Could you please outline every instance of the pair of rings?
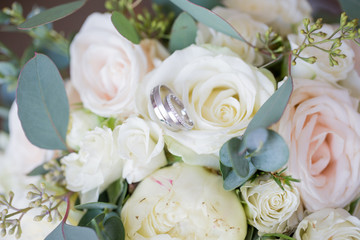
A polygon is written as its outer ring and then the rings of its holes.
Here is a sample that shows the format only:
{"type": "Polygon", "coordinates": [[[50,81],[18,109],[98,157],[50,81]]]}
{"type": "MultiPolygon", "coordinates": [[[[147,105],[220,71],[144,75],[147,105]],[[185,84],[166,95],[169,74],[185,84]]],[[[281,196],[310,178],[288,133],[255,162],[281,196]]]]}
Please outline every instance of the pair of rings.
{"type": "Polygon", "coordinates": [[[159,120],[163,123],[170,129],[174,131],[183,130],[190,130],[193,128],[194,124],[188,115],[186,110],[182,102],[167,86],[163,85],[158,85],[151,90],[150,97],[151,103],[155,113],[159,120]]]}

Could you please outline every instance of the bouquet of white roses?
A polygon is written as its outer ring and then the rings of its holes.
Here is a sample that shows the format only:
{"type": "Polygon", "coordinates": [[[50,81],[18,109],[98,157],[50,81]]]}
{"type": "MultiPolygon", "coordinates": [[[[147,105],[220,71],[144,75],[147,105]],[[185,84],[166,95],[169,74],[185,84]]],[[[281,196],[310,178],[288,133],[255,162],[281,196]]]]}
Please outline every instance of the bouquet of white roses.
{"type": "Polygon", "coordinates": [[[360,81],[358,63],[359,30],[357,17],[360,6],[356,1],[340,0],[341,5],[348,14],[342,13],[337,24],[324,23],[322,19],[312,20],[310,4],[305,0],[226,0],[220,1],[158,0],[140,10],[142,0],[105,0],[108,13],[94,13],[89,16],[71,42],[52,28],[51,23],[72,13],[84,5],[87,0],[79,0],[44,10],[35,9],[26,20],[19,4],[14,3],[11,8],[5,8],[0,16],[0,23],[25,31],[34,39],[33,47],[19,60],[14,61],[9,49],[0,44],[5,60],[0,62],[0,80],[9,84],[17,82],[16,99],[9,112],[9,140],[5,134],[0,135],[1,156],[0,213],[0,232],[2,237],[32,239],[102,239],[106,240],[129,239],[248,239],[360,239],[360,224],[358,208],[360,193],[360,81]],[[69,80],[65,70],[69,64],[69,80]],[[27,183],[31,190],[24,190],[27,183]]]}

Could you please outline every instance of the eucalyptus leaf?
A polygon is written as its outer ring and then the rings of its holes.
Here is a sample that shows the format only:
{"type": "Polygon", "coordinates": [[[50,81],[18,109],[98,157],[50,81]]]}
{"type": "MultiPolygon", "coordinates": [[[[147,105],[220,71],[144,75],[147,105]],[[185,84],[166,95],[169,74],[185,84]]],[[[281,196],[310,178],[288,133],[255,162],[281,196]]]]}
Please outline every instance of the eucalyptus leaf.
{"type": "Polygon", "coordinates": [[[256,168],[263,171],[268,172],[272,172],[277,170],[284,166],[287,163],[289,155],[289,150],[285,141],[279,134],[272,130],[267,130],[268,134],[267,138],[262,144],[256,151],[252,153],[251,161],[256,168]]]}
{"type": "Polygon", "coordinates": [[[267,128],[278,121],[281,117],[287,105],[289,99],[292,92],[293,86],[292,78],[288,77],[284,84],[266,101],[257,112],[249,124],[246,130],[244,135],[253,130],[259,128],[267,128]]]}
{"type": "Polygon", "coordinates": [[[244,178],[241,177],[237,174],[236,174],[232,168],[227,167],[220,162],[220,170],[222,174],[224,182],[223,181],[223,186],[225,190],[232,190],[242,185],[252,177],[252,176],[257,170],[253,165],[252,163],[249,163],[249,174],[244,178]]]}
{"type": "Polygon", "coordinates": [[[223,145],[220,150],[220,160],[224,165],[228,167],[232,167],[236,174],[240,177],[245,177],[248,175],[249,171],[249,161],[245,158],[246,150],[245,145],[244,145],[242,140],[238,138],[232,138],[223,145]]]}
{"type": "Polygon", "coordinates": [[[93,229],[86,227],[72,226],[67,224],[61,223],[44,239],[47,240],[65,240],[63,239],[70,240],[77,240],[81,239],[92,240],[98,240],[98,238],[96,234],[93,229]]]}
{"type": "Polygon", "coordinates": [[[139,44],[140,42],[140,38],[135,28],[132,24],[124,15],[119,12],[114,11],[111,17],[111,19],[113,24],[119,33],[130,41],[135,44],[139,44]]]}
{"type": "Polygon", "coordinates": [[[107,236],[109,240],[124,240],[125,238],[125,230],[122,222],[119,216],[112,216],[108,218],[105,219],[103,224],[104,226],[104,232],[106,236],[107,236]]]}
{"type": "Polygon", "coordinates": [[[60,5],[46,10],[41,12],[38,14],[28,19],[24,22],[19,25],[18,28],[21,29],[29,29],[55,21],[65,17],[73,13],[82,7],[86,2],[86,0],[81,0],[73,2],[72,2],[60,5]]]}
{"type": "Polygon", "coordinates": [[[197,27],[196,23],[192,17],[188,14],[184,12],[183,11],[176,19],[172,27],[170,40],[169,45],[170,52],[173,52],[187,47],[196,42],[195,41],[197,31],[197,27]]]}
{"type": "Polygon", "coordinates": [[[115,209],[119,206],[110,203],[100,202],[94,202],[90,203],[87,203],[75,206],[75,209],[79,210],[90,209],[115,209]]]}
{"type": "Polygon", "coordinates": [[[103,214],[103,211],[100,209],[88,209],[84,215],[83,215],[78,224],[80,226],[88,226],[90,224],[91,220],[95,218],[101,214],[103,214]]]}
{"type": "MultiPolygon", "coordinates": [[[[167,0],[153,0],[154,3],[161,5],[164,9],[164,11],[172,11],[178,14],[179,13],[181,12],[181,9],[177,7],[174,4],[167,0]]],[[[213,7],[221,5],[221,1],[219,0],[192,0],[190,1],[198,5],[199,5],[208,9],[212,9],[213,7]]]]}
{"type": "Polygon", "coordinates": [[[25,134],[31,143],[41,148],[50,149],[58,149],[67,150],[65,142],[69,118],[69,105],[63,81],[59,72],[55,65],[46,55],[40,54],[35,54],[37,55],[26,63],[20,74],[18,82],[17,95],[18,114],[25,134]]]}
{"type": "Polygon", "coordinates": [[[193,3],[187,0],[169,0],[173,3],[184,11],[185,11],[198,21],[218,31],[242,41],[245,41],[241,36],[229,23],[219,16],[211,11],[203,7],[193,3]]]}
{"type": "Polygon", "coordinates": [[[356,199],[350,203],[348,212],[352,215],[354,214],[356,208],[359,203],[360,199],[360,197],[356,199]]]}
{"type": "Polygon", "coordinates": [[[115,204],[117,203],[117,201],[121,194],[124,188],[124,186],[123,179],[120,179],[115,181],[106,189],[109,200],[110,203],[115,204]]]}
{"type": "Polygon", "coordinates": [[[340,4],[342,8],[351,19],[355,19],[355,18],[359,19],[360,17],[360,1],[358,0],[339,0],[340,4]]]}
{"type": "Polygon", "coordinates": [[[250,153],[255,151],[263,146],[263,145],[267,140],[269,136],[269,133],[267,129],[265,128],[259,128],[249,132],[245,135],[244,136],[245,145],[248,150],[250,153]]]}
{"type": "Polygon", "coordinates": [[[43,175],[49,172],[49,170],[47,170],[44,168],[44,164],[42,164],[36,167],[30,172],[26,175],[29,176],[36,176],[43,175]]]}

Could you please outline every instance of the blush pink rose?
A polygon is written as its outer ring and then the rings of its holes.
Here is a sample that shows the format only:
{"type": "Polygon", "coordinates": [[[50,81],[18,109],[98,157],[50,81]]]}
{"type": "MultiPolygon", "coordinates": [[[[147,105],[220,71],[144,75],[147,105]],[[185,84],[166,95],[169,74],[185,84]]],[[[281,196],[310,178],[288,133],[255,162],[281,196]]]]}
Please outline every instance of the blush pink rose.
{"type": "Polygon", "coordinates": [[[148,71],[148,65],[146,55],[140,45],[135,45],[118,33],[111,21],[111,14],[107,14],[93,13],[87,18],[80,31],[74,39],[70,47],[70,52],[71,58],[70,67],[71,81],[78,92],[85,107],[98,115],[106,117],[120,115],[126,117],[135,113],[136,115],[135,100],[135,92],[139,83],[148,71]]]}
{"type": "Polygon", "coordinates": [[[360,116],[357,111],[358,101],[350,96],[348,90],[315,80],[294,79],[295,88],[284,114],[276,127],[278,131],[286,140],[290,149],[290,155],[288,165],[289,172],[296,178],[302,181],[297,185],[306,208],[312,212],[327,207],[332,208],[343,207],[350,203],[360,192],[360,116]]]}

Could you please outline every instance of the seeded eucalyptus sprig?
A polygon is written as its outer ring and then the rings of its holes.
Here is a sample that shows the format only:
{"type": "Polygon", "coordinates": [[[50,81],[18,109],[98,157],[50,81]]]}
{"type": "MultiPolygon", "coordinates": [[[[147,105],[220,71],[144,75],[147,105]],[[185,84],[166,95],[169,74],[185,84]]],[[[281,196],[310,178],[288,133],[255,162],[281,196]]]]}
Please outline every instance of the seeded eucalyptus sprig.
{"type": "Polygon", "coordinates": [[[23,208],[18,208],[13,205],[14,193],[10,191],[8,198],[4,195],[0,195],[0,236],[3,237],[8,234],[11,235],[15,233],[15,238],[20,238],[22,233],[21,226],[21,221],[24,215],[31,210],[38,209],[42,209],[41,213],[34,217],[34,221],[41,221],[46,217],[46,221],[50,222],[63,219],[58,209],[60,205],[64,202],[66,197],[63,195],[55,196],[47,194],[45,190],[45,184],[40,184],[40,187],[38,187],[33,184],[29,185],[30,189],[27,195],[27,199],[30,201],[27,207],[23,208]]]}
{"type": "Polygon", "coordinates": [[[310,19],[306,18],[303,21],[304,28],[300,32],[305,37],[301,45],[297,48],[293,50],[294,59],[292,60],[292,64],[295,65],[297,58],[301,59],[309,63],[315,63],[317,60],[316,56],[306,57],[301,57],[301,52],[306,48],[310,47],[314,47],[329,54],[329,64],[332,66],[339,65],[337,58],[344,58],[347,56],[342,53],[340,48],[343,40],[352,40],[359,45],[360,43],[355,39],[358,39],[360,32],[357,27],[358,27],[358,19],[356,19],[349,21],[347,16],[344,11],[341,15],[339,28],[335,29],[333,33],[329,35],[321,31],[323,26],[322,19],[317,19],[315,23],[310,23],[310,19]],[[325,47],[322,43],[332,43],[329,47],[325,47]]]}
{"type": "Polygon", "coordinates": [[[283,38],[278,34],[273,31],[271,27],[264,33],[257,33],[257,37],[260,42],[261,42],[263,46],[259,50],[270,55],[272,59],[276,59],[278,55],[282,53],[284,50],[283,38]]]}
{"type": "Polygon", "coordinates": [[[168,39],[171,25],[175,17],[175,13],[171,12],[164,13],[161,8],[158,4],[152,4],[151,9],[143,8],[141,13],[136,13],[134,9],[143,1],[141,0],[108,0],[105,2],[105,6],[110,12],[116,11],[121,13],[126,16],[142,39],[150,38],[155,39],[168,39]]]}

